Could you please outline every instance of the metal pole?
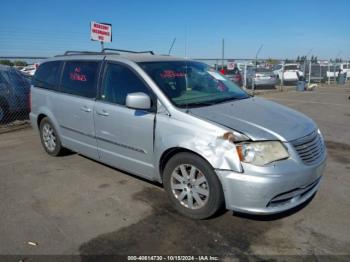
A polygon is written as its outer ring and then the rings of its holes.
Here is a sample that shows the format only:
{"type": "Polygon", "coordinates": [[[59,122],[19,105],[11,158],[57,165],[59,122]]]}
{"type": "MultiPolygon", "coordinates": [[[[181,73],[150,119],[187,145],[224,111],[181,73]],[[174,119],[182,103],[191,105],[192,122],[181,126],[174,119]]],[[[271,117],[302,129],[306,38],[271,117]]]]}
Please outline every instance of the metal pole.
{"type": "Polygon", "coordinates": [[[284,80],[284,65],[283,63],[282,68],[281,83],[281,92],[283,90],[284,80]]]}
{"type": "Polygon", "coordinates": [[[320,69],[319,72],[320,74],[319,75],[320,83],[323,81],[322,74],[321,64],[319,64],[320,69]]]}
{"type": "Polygon", "coordinates": [[[222,40],[222,70],[224,67],[224,51],[225,47],[224,38],[222,40]]]}
{"type": "Polygon", "coordinates": [[[333,65],[333,70],[334,76],[333,74],[334,78],[334,84],[336,84],[336,72],[335,71],[336,67],[336,63],[334,64],[333,65]]]}
{"type": "Polygon", "coordinates": [[[255,78],[256,77],[252,76],[252,94],[254,94],[255,88],[255,78]]]}
{"type": "Polygon", "coordinates": [[[328,75],[328,85],[330,85],[330,76],[331,72],[330,69],[330,60],[328,63],[328,71],[327,69],[328,75]]]}
{"type": "Polygon", "coordinates": [[[176,39],[177,38],[174,38],[171,45],[169,50],[168,55],[170,55],[173,47],[175,43],[176,39]]]}
{"type": "Polygon", "coordinates": [[[247,62],[245,62],[244,71],[244,89],[247,89],[247,62]]]}
{"type": "Polygon", "coordinates": [[[310,59],[309,66],[309,74],[308,85],[310,85],[311,81],[311,72],[312,66],[312,62],[310,59]]]}
{"type": "Polygon", "coordinates": [[[104,44],[101,40],[100,44],[101,42],[101,50],[102,52],[104,48],[104,44]]]}
{"type": "Polygon", "coordinates": [[[261,45],[257,51],[255,58],[255,66],[257,69],[257,58],[260,52],[263,47],[263,44],[261,44],[261,45]]]}

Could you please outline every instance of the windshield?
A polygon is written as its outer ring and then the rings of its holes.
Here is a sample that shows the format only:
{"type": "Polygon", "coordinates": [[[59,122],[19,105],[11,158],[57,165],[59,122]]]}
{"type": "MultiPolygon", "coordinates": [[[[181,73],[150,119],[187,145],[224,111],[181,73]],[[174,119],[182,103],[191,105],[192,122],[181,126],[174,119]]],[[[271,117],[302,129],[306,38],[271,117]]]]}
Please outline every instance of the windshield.
{"type": "Polygon", "coordinates": [[[165,62],[143,62],[138,64],[144,69],[144,71],[149,75],[168,98],[178,107],[187,107],[206,106],[227,101],[247,98],[251,97],[227,78],[221,74],[215,71],[205,64],[199,62],[189,61],[167,61],[165,62]]]}
{"type": "Polygon", "coordinates": [[[284,70],[297,70],[298,69],[297,65],[285,65],[284,68],[284,70]]]}

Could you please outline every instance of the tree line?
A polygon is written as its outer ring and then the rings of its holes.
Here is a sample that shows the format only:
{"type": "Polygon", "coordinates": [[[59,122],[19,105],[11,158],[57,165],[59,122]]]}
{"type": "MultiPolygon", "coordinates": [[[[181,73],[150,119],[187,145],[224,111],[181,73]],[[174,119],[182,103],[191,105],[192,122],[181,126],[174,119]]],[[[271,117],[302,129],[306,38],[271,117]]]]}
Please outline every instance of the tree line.
{"type": "Polygon", "coordinates": [[[13,61],[7,60],[0,60],[0,64],[10,66],[19,66],[23,67],[28,65],[27,62],[19,60],[15,61],[11,62],[13,61]]]}

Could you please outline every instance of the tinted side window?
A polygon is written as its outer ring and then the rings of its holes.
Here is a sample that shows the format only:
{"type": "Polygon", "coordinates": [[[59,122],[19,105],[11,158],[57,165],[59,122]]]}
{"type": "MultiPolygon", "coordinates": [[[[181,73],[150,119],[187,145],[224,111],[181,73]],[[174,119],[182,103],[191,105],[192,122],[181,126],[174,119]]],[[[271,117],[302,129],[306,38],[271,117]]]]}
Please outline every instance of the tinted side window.
{"type": "Polygon", "coordinates": [[[32,83],[34,86],[53,90],[57,90],[58,86],[58,82],[59,78],[61,61],[54,61],[52,62],[47,62],[40,65],[35,74],[33,78],[32,83]]]}
{"type": "Polygon", "coordinates": [[[96,87],[98,75],[99,62],[83,61],[67,61],[65,64],[62,77],[61,86],[61,91],[67,93],[71,94],[85,97],[92,98],[96,97],[96,87]]]}
{"type": "Polygon", "coordinates": [[[106,70],[102,88],[101,100],[121,105],[125,105],[126,99],[127,94],[137,92],[142,92],[150,96],[150,92],[148,88],[138,76],[130,69],[122,65],[116,64],[108,64],[106,70]]]}

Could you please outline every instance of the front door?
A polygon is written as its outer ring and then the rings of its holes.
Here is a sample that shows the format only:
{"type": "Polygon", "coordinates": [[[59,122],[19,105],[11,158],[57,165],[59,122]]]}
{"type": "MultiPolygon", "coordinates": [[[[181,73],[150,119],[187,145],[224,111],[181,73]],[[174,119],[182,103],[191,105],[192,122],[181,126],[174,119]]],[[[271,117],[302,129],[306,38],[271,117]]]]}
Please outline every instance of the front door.
{"type": "Polygon", "coordinates": [[[101,161],[115,167],[150,179],[154,173],[153,145],[154,123],[155,115],[154,110],[145,111],[127,108],[125,104],[127,93],[142,92],[151,96],[151,92],[149,88],[133,70],[124,64],[114,63],[106,63],[103,82],[102,81],[100,98],[96,102],[94,109],[95,129],[99,152],[101,161]]]}

